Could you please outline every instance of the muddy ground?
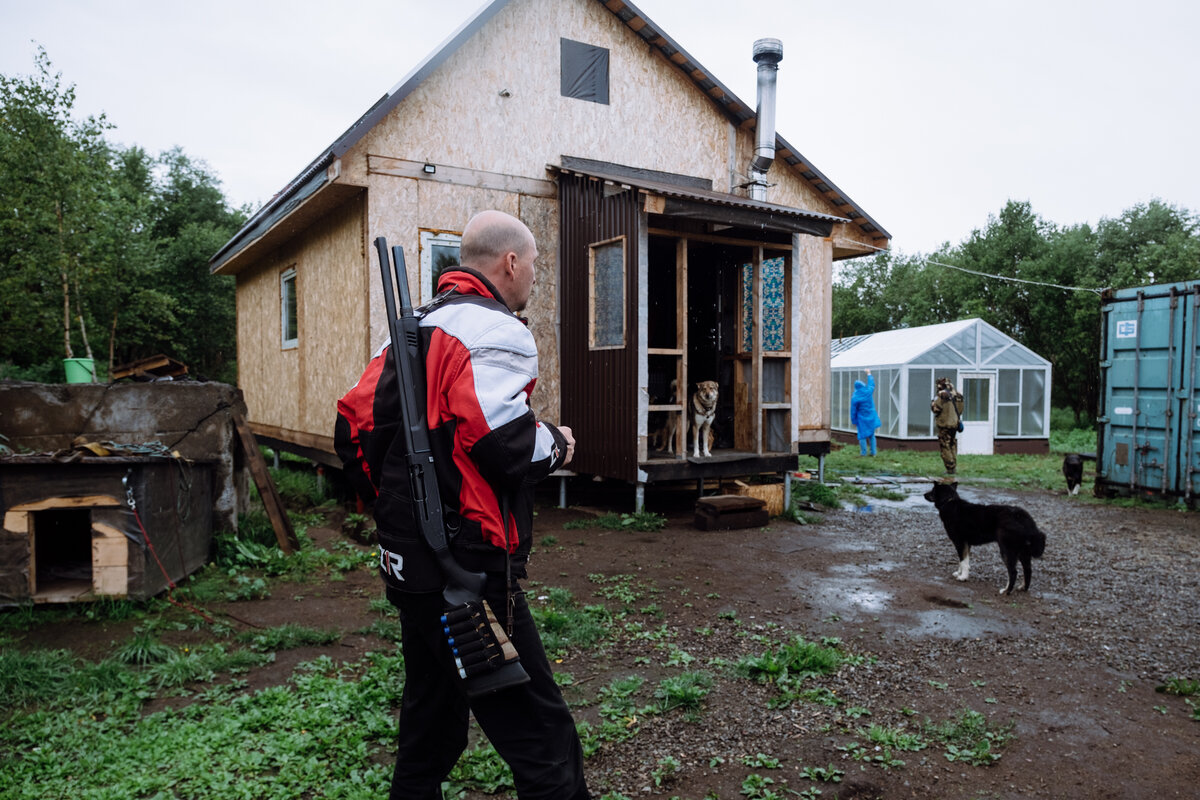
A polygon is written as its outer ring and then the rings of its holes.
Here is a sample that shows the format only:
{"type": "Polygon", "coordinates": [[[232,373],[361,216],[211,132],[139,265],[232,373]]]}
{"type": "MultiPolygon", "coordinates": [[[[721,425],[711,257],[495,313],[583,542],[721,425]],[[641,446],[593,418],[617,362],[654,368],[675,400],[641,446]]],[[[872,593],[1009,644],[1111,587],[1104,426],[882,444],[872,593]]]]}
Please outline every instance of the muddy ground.
{"type": "MultiPolygon", "coordinates": [[[[781,711],[767,707],[772,692],[741,682],[718,684],[699,723],[648,723],[654,731],[593,760],[589,775],[599,791],[614,787],[632,797],[644,792],[653,764],[667,752],[686,765],[678,783],[660,792],[685,798],[738,797],[744,774],[756,771],[797,792],[819,786],[826,797],[1069,798],[1196,797],[1200,786],[1200,722],[1183,699],[1154,691],[1169,678],[1200,679],[1200,515],[1175,510],[1122,508],[1060,494],[995,491],[963,485],[964,499],[1019,504],[1028,509],[1048,537],[1045,558],[1035,562],[1031,592],[998,596],[1006,577],[995,546],[975,549],[969,581],[954,580],[957,559],[932,506],[919,499],[875,506],[871,512],[832,511],[818,525],[800,526],[777,520],[765,529],[705,533],[690,527],[688,514],[673,515],[671,527],[659,534],[567,532],[535,562],[535,573],[588,599],[587,573],[629,573],[663,590],[656,598],[683,649],[702,657],[712,648],[727,658],[762,650],[742,632],[776,625],[811,638],[838,637],[850,652],[872,656],[875,663],[842,669],[830,684],[844,704],[835,709],[801,703],[781,711]],[[843,748],[871,723],[911,730],[925,719],[943,720],[969,708],[1017,734],[994,765],[975,768],[948,761],[940,747],[898,754],[905,766],[886,769],[856,761],[843,748]],[[798,775],[805,766],[844,769],[841,784],[814,784],[798,775]],[[761,752],[782,760],[780,770],[736,769],[736,760],[761,752]],[[852,720],[845,711],[865,707],[871,715],[852,720]],[[707,767],[714,757],[726,758],[718,771],[707,767]],[[693,633],[704,626],[717,630],[708,637],[693,633]]],[[[584,660],[564,666],[579,675],[630,669],[617,656],[613,663],[584,660]]],[[[562,511],[540,515],[541,530],[554,529],[562,511]]],[[[919,496],[929,484],[908,484],[907,492],[919,496]]]]}
{"type": "MultiPolygon", "coordinates": [[[[692,526],[692,494],[647,495],[648,507],[666,513],[670,524],[660,532],[565,530],[563,524],[602,509],[603,494],[572,492],[572,508],[558,509],[550,492],[539,511],[529,594],[535,599],[549,587],[565,587],[582,604],[621,605],[610,596],[614,585],[634,590],[635,619],[655,637],[631,638],[595,651],[571,653],[555,668],[573,677],[565,692],[579,719],[601,724],[597,694],[613,680],[635,674],[647,678],[639,700],[648,704],[661,678],[687,670],[706,670],[715,680],[696,719],[676,712],[638,716],[627,724],[638,733],[620,744],[605,744],[586,764],[593,795],[747,798],[744,781],[753,773],[768,777],[774,796],[838,798],[1087,798],[1196,797],[1200,783],[1200,719],[1184,697],[1155,692],[1169,678],[1200,680],[1200,514],[1157,508],[1125,508],[1059,493],[996,491],[967,483],[961,489],[966,499],[1022,504],[1048,535],[1045,557],[1035,562],[1031,592],[999,597],[1004,574],[994,545],[974,551],[969,581],[955,581],[956,558],[932,506],[920,500],[822,514],[820,523],[802,526],[775,518],[766,528],[703,532],[692,526]],[[793,636],[840,638],[842,650],[863,658],[814,683],[834,705],[804,701],[773,708],[777,692],[721,667],[793,636]],[[1011,726],[1013,737],[990,767],[949,761],[943,745],[889,754],[905,763],[883,767],[865,733],[870,725],[915,733],[927,721],[942,722],[969,709],[982,713],[995,731],[1011,726]],[[841,772],[838,783],[813,781],[805,768],[830,768],[841,772]],[[685,666],[672,665],[682,651],[694,659],[685,666]]],[[[296,621],[296,595],[304,594],[304,625],[345,630],[342,641],[329,647],[280,652],[277,661],[249,676],[249,689],[285,682],[295,664],[322,654],[349,660],[386,643],[358,632],[375,618],[367,603],[379,593],[375,578],[365,571],[327,586],[278,587],[266,600],[238,603],[223,609],[243,622],[264,626],[296,621]]],[[[26,643],[87,651],[76,630],[31,633],[26,643]]],[[[318,543],[343,536],[335,526],[311,532],[318,543]]],[[[98,649],[112,642],[112,630],[95,630],[98,649]]],[[[904,487],[915,496],[928,486],[913,483],[904,487]]]]}

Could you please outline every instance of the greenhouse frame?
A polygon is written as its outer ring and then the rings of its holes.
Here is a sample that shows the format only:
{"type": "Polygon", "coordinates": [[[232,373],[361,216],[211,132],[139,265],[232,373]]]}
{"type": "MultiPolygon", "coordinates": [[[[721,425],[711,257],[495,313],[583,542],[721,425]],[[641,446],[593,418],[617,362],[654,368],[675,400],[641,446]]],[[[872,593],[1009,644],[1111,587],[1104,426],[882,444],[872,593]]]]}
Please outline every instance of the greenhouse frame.
{"type": "Polygon", "coordinates": [[[937,450],[937,443],[930,406],[936,378],[947,377],[964,396],[963,432],[959,434],[959,454],[1024,453],[1048,453],[1052,363],[978,317],[947,323],[889,331],[834,340],[831,345],[831,426],[836,440],[854,443],[856,435],[849,419],[850,402],[856,380],[866,380],[866,369],[875,377],[875,404],[883,425],[876,434],[879,448],[937,450]]]}

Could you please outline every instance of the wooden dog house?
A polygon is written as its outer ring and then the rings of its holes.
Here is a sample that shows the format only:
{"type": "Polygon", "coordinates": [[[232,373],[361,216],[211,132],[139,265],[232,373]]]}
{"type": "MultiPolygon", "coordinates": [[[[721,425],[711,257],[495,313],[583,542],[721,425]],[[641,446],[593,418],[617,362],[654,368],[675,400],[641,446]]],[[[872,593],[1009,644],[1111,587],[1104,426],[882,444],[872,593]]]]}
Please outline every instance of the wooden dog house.
{"type": "Polygon", "coordinates": [[[0,459],[0,496],[3,500],[3,529],[0,533],[0,605],[74,602],[110,598],[143,599],[159,593],[206,564],[212,536],[213,463],[186,462],[171,457],[80,457],[66,463],[44,456],[0,459]]]}

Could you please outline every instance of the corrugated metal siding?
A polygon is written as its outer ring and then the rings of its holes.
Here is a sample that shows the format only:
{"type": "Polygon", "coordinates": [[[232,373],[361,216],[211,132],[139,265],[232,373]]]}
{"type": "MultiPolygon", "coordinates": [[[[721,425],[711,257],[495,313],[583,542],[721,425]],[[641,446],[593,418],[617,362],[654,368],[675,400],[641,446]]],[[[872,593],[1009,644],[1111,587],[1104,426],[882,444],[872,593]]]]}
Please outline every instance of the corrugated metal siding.
{"type": "Polygon", "coordinates": [[[632,481],[637,480],[637,266],[639,262],[638,222],[641,212],[636,191],[628,190],[605,198],[605,182],[564,175],[560,177],[560,276],[562,423],[572,427],[578,443],[572,467],[576,472],[632,481]],[[625,309],[626,328],[625,345],[622,349],[594,350],[589,349],[589,245],[619,236],[626,236],[625,309]]]}

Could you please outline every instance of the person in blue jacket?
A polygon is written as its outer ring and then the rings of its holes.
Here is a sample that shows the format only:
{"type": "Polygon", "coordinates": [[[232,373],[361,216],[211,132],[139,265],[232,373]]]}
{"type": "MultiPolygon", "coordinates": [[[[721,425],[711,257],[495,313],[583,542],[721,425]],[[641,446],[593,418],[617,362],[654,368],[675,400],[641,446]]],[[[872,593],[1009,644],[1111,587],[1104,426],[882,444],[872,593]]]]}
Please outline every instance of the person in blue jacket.
{"type": "Polygon", "coordinates": [[[857,436],[860,447],[860,455],[867,455],[876,456],[876,431],[881,425],[881,421],[876,411],[873,396],[875,381],[869,369],[866,370],[867,382],[856,380],[850,406],[850,423],[857,427],[857,436]]]}

